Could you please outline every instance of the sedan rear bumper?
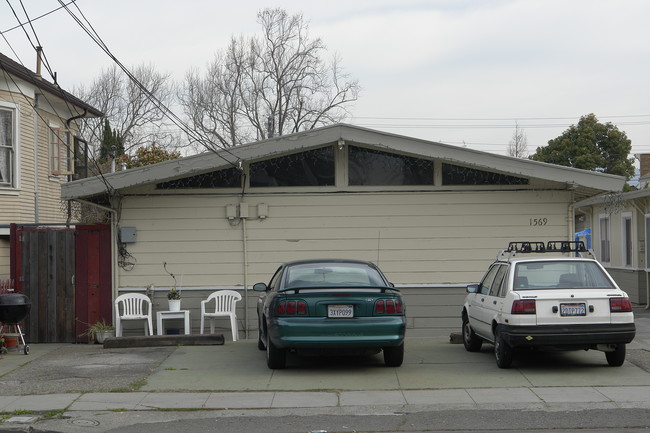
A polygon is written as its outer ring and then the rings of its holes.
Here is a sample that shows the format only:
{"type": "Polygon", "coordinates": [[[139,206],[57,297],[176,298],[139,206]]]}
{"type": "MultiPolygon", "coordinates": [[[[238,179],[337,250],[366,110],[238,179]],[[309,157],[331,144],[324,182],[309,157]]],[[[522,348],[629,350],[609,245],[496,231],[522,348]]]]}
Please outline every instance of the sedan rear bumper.
{"type": "Polygon", "coordinates": [[[398,346],[404,341],[406,325],[406,320],[404,316],[388,316],[384,317],[362,317],[351,319],[308,318],[278,318],[271,320],[268,326],[269,337],[275,346],[279,348],[376,348],[398,346]]]}
{"type": "Polygon", "coordinates": [[[511,347],[565,346],[570,347],[587,347],[599,344],[625,344],[631,342],[635,336],[635,323],[627,324],[607,324],[573,325],[515,326],[503,326],[500,330],[506,341],[511,347]]]}

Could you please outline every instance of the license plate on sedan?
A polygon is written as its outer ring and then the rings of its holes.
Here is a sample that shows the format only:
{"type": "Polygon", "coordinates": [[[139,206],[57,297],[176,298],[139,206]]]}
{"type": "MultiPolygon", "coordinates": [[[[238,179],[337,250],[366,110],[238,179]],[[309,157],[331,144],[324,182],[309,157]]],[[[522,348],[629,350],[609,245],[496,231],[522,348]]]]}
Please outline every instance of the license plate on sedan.
{"type": "Polygon", "coordinates": [[[586,316],[586,307],[585,303],[560,303],[560,316],[586,316]]]}
{"type": "Polygon", "coordinates": [[[328,305],[328,318],[350,318],[354,317],[353,305],[328,305]]]}

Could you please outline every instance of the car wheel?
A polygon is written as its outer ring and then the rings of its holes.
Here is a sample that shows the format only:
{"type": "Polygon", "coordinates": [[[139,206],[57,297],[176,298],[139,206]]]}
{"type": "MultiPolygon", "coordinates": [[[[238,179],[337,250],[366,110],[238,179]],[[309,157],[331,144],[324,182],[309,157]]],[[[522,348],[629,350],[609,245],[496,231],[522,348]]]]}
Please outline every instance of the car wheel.
{"type": "Polygon", "coordinates": [[[609,365],[612,366],[619,367],[624,363],[626,355],[626,344],[618,344],[615,350],[610,352],[605,352],[606,358],[609,365]]]}
{"type": "Polygon", "coordinates": [[[470,352],[476,352],[481,349],[483,340],[475,334],[472,328],[466,315],[464,313],[463,318],[462,327],[463,343],[466,350],[470,352]]]}
{"type": "Polygon", "coordinates": [[[266,345],[266,354],[267,366],[271,369],[284,369],[286,362],[286,351],[282,349],[277,348],[272,342],[268,336],[267,332],[266,345]]]}
{"type": "Polygon", "coordinates": [[[496,363],[499,368],[509,368],[512,362],[513,358],[513,350],[507,343],[501,332],[497,328],[495,339],[494,347],[496,363]]]}
{"type": "Polygon", "coordinates": [[[404,342],[398,346],[390,347],[384,347],[383,352],[385,365],[389,367],[398,367],[402,365],[404,356],[404,342]]]}

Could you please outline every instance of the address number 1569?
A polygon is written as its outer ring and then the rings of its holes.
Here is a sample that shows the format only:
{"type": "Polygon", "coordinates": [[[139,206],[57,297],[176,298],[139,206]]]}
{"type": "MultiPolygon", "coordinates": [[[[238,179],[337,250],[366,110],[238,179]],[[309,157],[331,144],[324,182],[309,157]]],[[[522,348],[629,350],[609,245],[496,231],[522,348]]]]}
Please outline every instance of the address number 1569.
{"type": "Polygon", "coordinates": [[[532,226],[543,226],[547,225],[548,221],[548,218],[531,218],[529,221],[529,225],[532,226]]]}

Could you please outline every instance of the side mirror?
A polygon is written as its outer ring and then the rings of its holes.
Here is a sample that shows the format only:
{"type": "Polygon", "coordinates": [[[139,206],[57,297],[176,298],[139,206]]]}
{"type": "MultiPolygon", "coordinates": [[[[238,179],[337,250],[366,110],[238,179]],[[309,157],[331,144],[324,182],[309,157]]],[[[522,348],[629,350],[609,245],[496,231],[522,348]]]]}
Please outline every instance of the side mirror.
{"type": "Polygon", "coordinates": [[[257,283],[253,285],[253,290],[255,291],[264,292],[268,289],[266,284],[264,283],[257,283]]]}
{"type": "Polygon", "coordinates": [[[466,290],[467,293],[478,293],[479,291],[480,284],[469,284],[471,285],[467,285],[466,290]]]}

